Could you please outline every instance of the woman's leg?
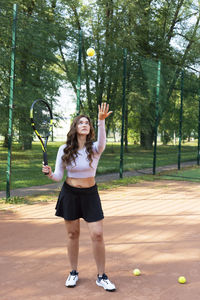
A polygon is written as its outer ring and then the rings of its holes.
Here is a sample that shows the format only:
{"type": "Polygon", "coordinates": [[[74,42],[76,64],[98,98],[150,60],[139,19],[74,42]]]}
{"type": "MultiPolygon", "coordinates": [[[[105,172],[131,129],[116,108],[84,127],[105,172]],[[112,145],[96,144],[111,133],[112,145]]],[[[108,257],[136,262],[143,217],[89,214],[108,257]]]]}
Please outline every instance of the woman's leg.
{"type": "Polygon", "coordinates": [[[80,227],[80,221],[78,218],[77,220],[71,221],[69,221],[65,220],[65,224],[67,229],[68,239],[68,255],[72,271],[73,270],[77,270],[78,261],[79,245],[80,227]]]}
{"type": "Polygon", "coordinates": [[[105,248],[103,236],[103,220],[99,220],[101,221],[93,222],[87,222],[92,242],[93,252],[95,260],[97,267],[98,274],[102,275],[105,271],[105,248]]]}

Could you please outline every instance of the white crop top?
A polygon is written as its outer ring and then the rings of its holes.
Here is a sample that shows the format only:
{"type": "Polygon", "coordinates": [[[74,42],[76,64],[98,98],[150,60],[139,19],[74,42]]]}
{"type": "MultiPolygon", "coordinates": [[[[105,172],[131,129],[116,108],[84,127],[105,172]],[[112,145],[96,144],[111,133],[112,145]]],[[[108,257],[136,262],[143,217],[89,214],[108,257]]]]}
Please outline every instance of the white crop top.
{"type": "Polygon", "coordinates": [[[51,174],[50,178],[55,181],[59,181],[63,179],[64,171],[66,168],[68,177],[77,178],[83,178],[94,177],[96,173],[96,171],[100,157],[105,148],[106,143],[105,120],[98,120],[98,137],[97,141],[93,143],[93,151],[94,155],[92,157],[93,161],[91,165],[93,166],[91,168],[89,164],[90,162],[87,158],[86,146],[77,152],[78,155],[75,160],[75,164],[72,160],[71,164],[66,166],[62,160],[62,157],[64,153],[64,149],[66,146],[66,144],[60,146],[57,155],[55,167],[55,171],[51,174]]]}

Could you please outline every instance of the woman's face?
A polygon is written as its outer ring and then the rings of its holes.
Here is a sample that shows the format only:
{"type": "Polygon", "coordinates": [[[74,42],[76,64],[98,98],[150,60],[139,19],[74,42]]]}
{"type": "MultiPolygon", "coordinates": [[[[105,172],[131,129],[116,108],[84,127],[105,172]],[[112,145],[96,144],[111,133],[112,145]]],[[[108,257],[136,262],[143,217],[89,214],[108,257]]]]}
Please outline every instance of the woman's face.
{"type": "Polygon", "coordinates": [[[77,129],[77,134],[81,135],[85,135],[87,136],[90,132],[90,127],[89,120],[87,118],[83,117],[81,118],[80,118],[78,122],[76,127],[77,129]]]}

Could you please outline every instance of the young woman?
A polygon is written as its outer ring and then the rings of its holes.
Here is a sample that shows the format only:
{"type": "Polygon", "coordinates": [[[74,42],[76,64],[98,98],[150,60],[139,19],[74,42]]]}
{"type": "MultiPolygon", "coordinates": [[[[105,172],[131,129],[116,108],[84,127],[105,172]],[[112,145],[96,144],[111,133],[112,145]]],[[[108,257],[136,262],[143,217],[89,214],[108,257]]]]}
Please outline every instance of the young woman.
{"type": "Polygon", "coordinates": [[[109,105],[105,103],[98,107],[99,111],[98,118],[98,140],[93,143],[94,134],[94,130],[89,117],[84,115],[77,116],[72,123],[70,130],[67,136],[67,143],[59,147],[56,160],[55,170],[53,173],[50,166],[43,166],[42,171],[48,173],[48,177],[55,181],[60,181],[63,177],[65,168],[67,171],[67,176],[60,193],[56,207],[56,215],[64,218],[68,236],[68,255],[72,271],[70,273],[65,284],[68,287],[75,287],[78,280],[78,274],[77,270],[79,246],[80,224],[80,218],[83,218],[87,223],[92,242],[93,252],[96,263],[98,275],[97,276],[96,284],[108,291],[115,291],[115,285],[110,281],[105,273],[105,249],[103,235],[103,219],[104,217],[98,192],[95,182],[95,176],[98,162],[106,144],[105,119],[113,112],[109,110],[109,105]]]}

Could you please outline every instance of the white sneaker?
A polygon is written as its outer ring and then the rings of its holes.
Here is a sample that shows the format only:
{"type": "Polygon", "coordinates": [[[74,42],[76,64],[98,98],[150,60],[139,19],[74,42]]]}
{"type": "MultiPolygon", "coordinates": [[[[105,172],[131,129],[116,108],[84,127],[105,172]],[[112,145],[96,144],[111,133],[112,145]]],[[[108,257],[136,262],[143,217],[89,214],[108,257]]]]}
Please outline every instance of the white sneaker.
{"type": "Polygon", "coordinates": [[[72,270],[69,275],[65,283],[65,286],[68,287],[75,287],[78,280],[78,272],[76,270],[72,270]]]}
{"type": "Polygon", "coordinates": [[[116,290],[116,288],[114,284],[110,281],[105,273],[100,277],[101,276],[97,276],[96,284],[101,287],[102,287],[107,291],[108,291],[112,292],[116,290]]]}

